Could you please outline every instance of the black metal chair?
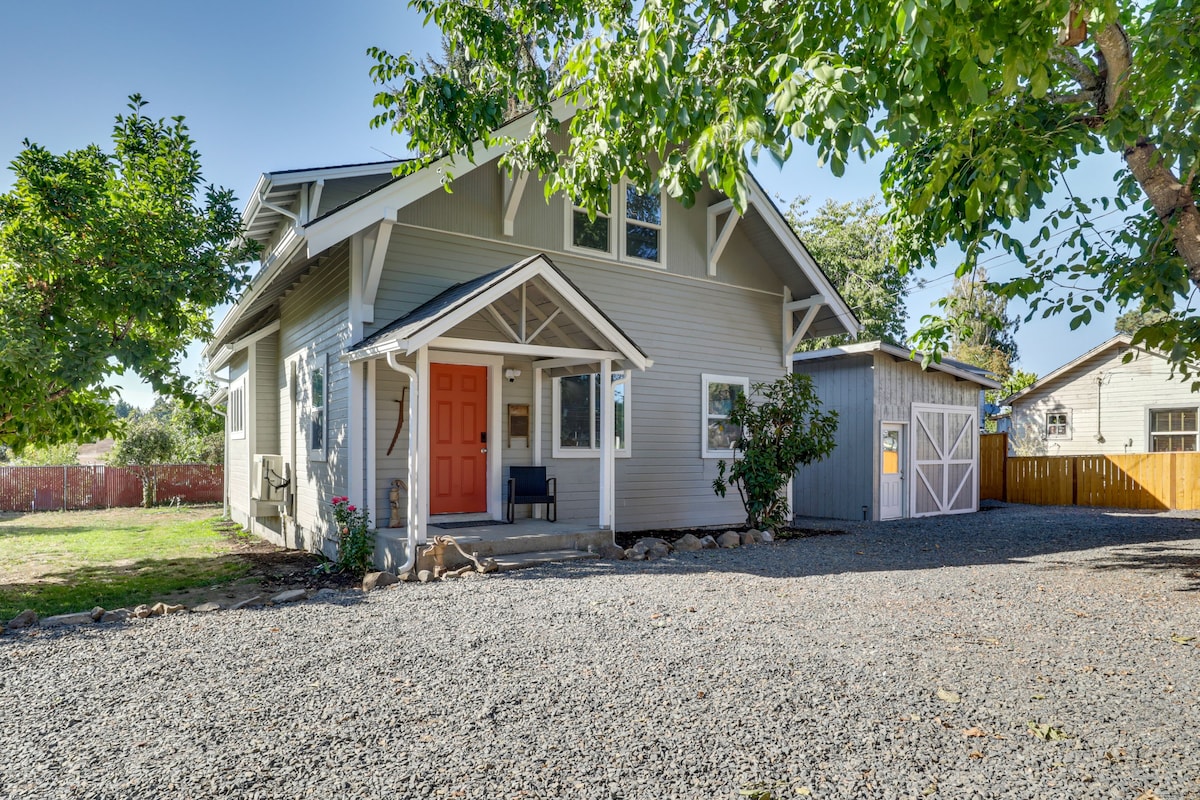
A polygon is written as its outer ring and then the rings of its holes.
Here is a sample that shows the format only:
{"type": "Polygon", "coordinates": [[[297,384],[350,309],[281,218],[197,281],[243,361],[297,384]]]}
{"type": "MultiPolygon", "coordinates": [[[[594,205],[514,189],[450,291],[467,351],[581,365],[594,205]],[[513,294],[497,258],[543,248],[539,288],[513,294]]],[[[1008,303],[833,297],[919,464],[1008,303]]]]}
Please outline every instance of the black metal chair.
{"type": "Polygon", "coordinates": [[[507,523],[514,523],[514,505],[519,504],[545,504],[547,508],[547,519],[553,522],[557,519],[556,500],[556,478],[547,478],[545,466],[512,466],[508,469],[510,474],[507,487],[507,523]]]}

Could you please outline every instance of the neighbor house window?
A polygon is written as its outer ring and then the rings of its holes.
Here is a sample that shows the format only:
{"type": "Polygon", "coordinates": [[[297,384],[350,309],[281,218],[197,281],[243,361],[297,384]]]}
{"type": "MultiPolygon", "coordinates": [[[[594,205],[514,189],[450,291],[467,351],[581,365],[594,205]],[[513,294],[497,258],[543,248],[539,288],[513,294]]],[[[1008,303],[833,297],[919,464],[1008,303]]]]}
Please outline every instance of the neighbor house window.
{"type": "Polygon", "coordinates": [[[597,213],[593,220],[584,208],[575,203],[568,205],[567,248],[615,256],[623,260],[664,264],[663,219],[663,206],[660,192],[644,193],[628,182],[622,182],[611,194],[609,207],[612,213],[597,213]],[[621,223],[614,228],[614,220],[621,223]]]}
{"type": "Polygon", "coordinates": [[[310,459],[320,460],[325,459],[327,439],[327,408],[328,402],[327,365],[325,356],[319,356],[314,361],[308,372],[308,387],[309,395],[308,424],[310,459]]]}
{"type": "Polygon", "coordinates": [[[741,435],[741,428],[730,423],[729,419],[736,398],[749,396],[749,378],[711,375],[702,375],[702,456],[706,458],[727,458],[733,455],[734,446],[741,435]]]}
{"type": "Polygon", "coordinates": [[[1046,419],[1045,434],[1047,439],[1070,439],[1070,423],[1069,412],[1065,411],[1054,411],[1046,413],[1046,419]]]}
{"type": "Polygon", "coordinates": [[[1150,451],[1155,452],[1192,452],[1197,450],[1198,421],[1196,408],[1178,408],[1176,409],[1155,409],[1150,411],[1150,451]]]}
{"type": "MultiPolygon", "coordinates": [[[[602,387],[600,374],[555,377],[553,384],[553,457],[597,457],[599,453],[602,430],[601,421],[602,387]]],[[[614,405],[615,450],[618,456],[629,456],[628,424],[630,408],[629,376],[628,372],[614,371],[612,375],[611,388],[614,405]]]]}
{"type": "Polygon", "coordinates": [[[246,435],[246,378],[243,376],[232,383],[230,388],[227,412],[231,439],[244,439],[246,435]]]}

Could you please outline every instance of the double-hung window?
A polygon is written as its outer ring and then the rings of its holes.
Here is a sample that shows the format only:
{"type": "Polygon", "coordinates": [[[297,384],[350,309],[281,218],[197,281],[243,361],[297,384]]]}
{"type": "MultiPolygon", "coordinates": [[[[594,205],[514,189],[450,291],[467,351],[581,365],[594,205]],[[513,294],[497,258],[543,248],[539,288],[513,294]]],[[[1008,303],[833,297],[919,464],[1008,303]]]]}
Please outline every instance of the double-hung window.
{"type": "Polygon", "coordinates": [[[611,213],[598,213],[591,219],[587,211],[575,203],[568,205],[567,249],[603,254],[630,262],[645,262],[657,265],[665,264],[663,234],[663,204],[660,192],[642,193],[632,184],[623,181],[612,193],[609,206],[611,213]]]}
{"type": "Polygon", "coordinates": [[[317,355],[308,371],[308,387],[309,394],[308,425],[310,460],[323,461],[326,457],[328,388],[327,383],[327,357],[317,355]]]}
{"type": "Polygon", "coordinates": [[[1198,423],[1196,407],[1189,408],[1155,409],[1150,410],[1150,452],[1195,452],[1197,447],[1198,423]]]}
{"type": "Polygon", "coordinates": [[[227,413],[231,439],[244,439],[246,435],[246,377],[242,376],[234,381],[230,386],[227,413]]]}
{"type": "MultiPolygon", "coordinates": [[[[553,456],[557,458],[595,457],[599,455],[602,432],[602,392],[601,375],[594,373],[555,378],[553,382],[553,456]]],[[[630,385],[629,372],[613,371],[611,389],[614,406],[614,440],[616,455],[629,456],[630,385]]]]}
{"type": "Polygon", "coordinates": [[[704,374],[702,378],[702,430],[701,434],[702,458],[728,458],[733,456],[735,444],[741,436],[741,428],[729,422],[735,399],[749,395],[749,378],[704,374]]]}

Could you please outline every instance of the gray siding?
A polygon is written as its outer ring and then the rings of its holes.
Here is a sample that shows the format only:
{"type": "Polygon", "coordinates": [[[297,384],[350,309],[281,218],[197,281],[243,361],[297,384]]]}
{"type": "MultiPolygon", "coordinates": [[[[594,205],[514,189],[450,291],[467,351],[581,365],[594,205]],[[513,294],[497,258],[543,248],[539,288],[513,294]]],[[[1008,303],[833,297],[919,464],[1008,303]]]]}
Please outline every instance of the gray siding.
{"type": "MultiPolygon", "coordinates": [[[[248,430],[245,438],[228,438],[228,450],[226,468],[226,478],[228,487],[231,518],[244,527],[250,527],[250,457],[251,441],[248,430]]],[[[230,387],[236,385],[239,380],[247,377],[249,372],[249,360],[245,350],[232,357],[230,364],[230,387]]],[[[226,426],[229,431],[230,419],[227,413],[226,426]]],[[[247,396],[247,416],[251,414],[247,396]]],[[[247,395],[250,389],[248,380],[246,384],[247,395]]]]}
{"type": "Polygon", "coordinates": [[[1137,350],[1130,363],[1121,363],[1127,348],[1122,346],[1101,353],[1083,362],[1055,381],[1030,393],[1013,404],[1013,427],[1009,438],[1011,450],[1018,455],[1067,455],[1140,453],[1149,452],[1149,410],[1154,409],[1200,407],[1200,396],[1190,390],[1190,383],[1172,377],[1169,363],[1158,355],[1137,350]],[[1070,416],[1070,430],[1067,439],[1044,439],[1046,414],[1051,411],[1067,411],[1070,416]]]}
{"type": "Polygon", "coordinates": [[[304,277],[281,302],[280,363],[282,370],[279,378],[285,412],[280,414],[280,439],[293,466],[295,494],[293,527],[288,531],[289,543],[311,549],[322,549],[331,554],[326,539],[332,534],[333,522],[329,501],[332,496],[346,493],[347,477],[345,458],[348,411],[348,366],[337,359],[349,343],[348,312],[349,258],[348,247],[342,245],[326,256],[316,268],[304,277]],[[328,403],[326,414],[327,460],[310,459],[308,440],[309,430],[304,414],[309,407],[308,372],[314,365],[326,365],[328,403]],[[287,376],[293,363],[297,370],[297,383],[299,420],[293,419],[287,376]],[[295,437],[287,426],[295,424],[295,437]],[[294,454],[290,445],[294,437],[296,445],[294,454]]]}
{"type": "Polygon", "coordinates": [[[877,424],[874,407],[874,399],[878,377],[872,367],[872,355],[866,355],[815,362],[797,362],[794,371],[811,377],[822,408],[837,410],[839,417],[835,449],[825,460],[798,469],[794,486],[794,511],[797,515],[843,519],[862,519],[865,505],[871,518],[877,517],[873,455],[877,424]]]}
{"type": "Polygon", "coordinates": [[[280,412],[277,389],[280,370],[279,357],[279,334],[273,334],[255,343],[255,407],[253,411],[255,418],[255,446],[253,455],[262,454],[280,453],[280,412]]]}
{"type": "MultiPolygon", "coordinates": [[[[733,523],[745,517],[737,498],[717,499],[711,489],[716,460],[700,458],[701,374],[710,373],[744,376],[757,383],[782,376],[780,330],[782,286],[774,293],[729,287],[705,280],[689,279],[671,272],[639,268],[571,253],[558,253],[553,260],[575,284],[656,361],[652,369],[634,374],[630,391],[632,457],[617,459],[617,526],[622,529],[733,523]]],[[[524,258],[534,250],[506,242],[486,241],[403,226],[394,230],[376,304],[376,326],[384,325],[450,285],[524,258]]],[[[543,461],[559,480],[560,514],[565,518],[592,519],[598,515],[598,465],[596,459],[554,459],[551,455],[551,385],[548,377],[543,383],[543,461]]],[[[522,447],[506,453],[505,463],[527,463],[533,455],[522,447]]],[[[501,403],[520,402],[516,393],[530,376],[526,372],[521,383],[507,388],[501,403]]]]}

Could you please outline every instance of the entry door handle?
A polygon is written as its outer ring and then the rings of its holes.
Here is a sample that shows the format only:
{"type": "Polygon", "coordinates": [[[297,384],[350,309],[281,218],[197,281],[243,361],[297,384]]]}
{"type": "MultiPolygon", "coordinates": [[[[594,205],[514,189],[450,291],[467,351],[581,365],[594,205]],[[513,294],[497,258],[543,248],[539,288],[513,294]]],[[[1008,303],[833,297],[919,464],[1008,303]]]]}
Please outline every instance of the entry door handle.
{"type": "Polygon", "coordinates": [[[486,454],[488,451],[486,447],[485,448],[481,448],[480,452],[486,454]]]}

